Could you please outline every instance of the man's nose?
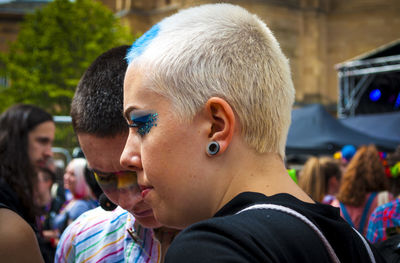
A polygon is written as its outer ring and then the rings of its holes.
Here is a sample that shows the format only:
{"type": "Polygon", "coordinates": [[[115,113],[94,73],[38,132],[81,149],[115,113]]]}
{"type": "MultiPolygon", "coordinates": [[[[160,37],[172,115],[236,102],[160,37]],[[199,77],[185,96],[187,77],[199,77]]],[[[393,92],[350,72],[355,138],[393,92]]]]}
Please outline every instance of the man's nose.
{"type": "Polygon", "coordinates": [[[44,155],[48,158],[53,157],[52,147],[51,146],[47,146],[44,152],[44,155]]]}

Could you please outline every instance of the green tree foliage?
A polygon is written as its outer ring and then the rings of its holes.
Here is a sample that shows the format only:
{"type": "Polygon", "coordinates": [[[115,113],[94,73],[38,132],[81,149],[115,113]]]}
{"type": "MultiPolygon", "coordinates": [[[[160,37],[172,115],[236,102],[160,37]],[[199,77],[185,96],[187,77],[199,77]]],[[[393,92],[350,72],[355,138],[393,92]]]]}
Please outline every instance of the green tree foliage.
{"type": "Polygon", "coordinates": [[[1,73],[8,78],[8,85],[0,88],[0,113],[14,103],[31,103],[46,109],[51,113],[57,115],[69,115],[70,104],[76,86],[80,78],[86,69],[97,56],[109,49],[119,45],[132,43],[133,38],[111,11],[100,3],[93,0],[54,0],[43,8],[35,11],[32,15],[27,15],[21,27],[17,40],[12,44],[8,53],[2,54],[0,58],[3,65],[1,73]]]}

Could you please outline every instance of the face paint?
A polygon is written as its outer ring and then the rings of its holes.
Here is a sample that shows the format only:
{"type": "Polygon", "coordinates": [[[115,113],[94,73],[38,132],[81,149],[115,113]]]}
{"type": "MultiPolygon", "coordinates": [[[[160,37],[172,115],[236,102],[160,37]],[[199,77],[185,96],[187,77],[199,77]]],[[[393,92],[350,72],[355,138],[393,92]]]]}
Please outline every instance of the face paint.
{"type": "Polygon", "coordinates": [[[147,113],[149,114],[141,115],[137,115],[131,114],[130,117],[131,122],[128,127],[137,128],[138,128],[137,132],[142,136],[143,136],[148,133],[153,126],[157,126],[156,122],[158,118],[158,114],[156,113],[147,113]]]}
{"type": "Polygon", "coordinates": [[[101,173],[97,171],[93,171],[96,180],[99,185],[104,192],[108,192],[115,191],[119,189],[128,188],[136,188],[139,192],[139,188],[137,182],[137,176],[136,172],[132,171],[122,171],[114,173],[101,173]]]}
{"type": "Polygon", "coordinates": [[[136,58],[140,56],[151,42],[158,34],[160,28],[159,24],[156,24],[149,30],[134,42],[128,51],[126,58],[127,59],[128,65],[136,58]]]}

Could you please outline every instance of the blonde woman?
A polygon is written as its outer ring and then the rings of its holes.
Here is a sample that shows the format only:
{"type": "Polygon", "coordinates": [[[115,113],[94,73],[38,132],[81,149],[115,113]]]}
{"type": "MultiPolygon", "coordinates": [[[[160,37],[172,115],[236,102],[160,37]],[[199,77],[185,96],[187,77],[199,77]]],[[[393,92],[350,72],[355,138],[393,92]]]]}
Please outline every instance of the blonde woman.
{"type": "Polygon", "coordinates": [[[340,187],[341,173],[340,167],[337,161],[332,158],[328,157],[310,157],[305,164],[302,169],[300,173],[299,180],[299,186],[315,201],[324,203],[329,204],[332,202],[340,187]]]}
{"type": "Polygon", "coordinates": [[[156,219],[163,225],[183,229],[176,237],[167,251],[165,262],[219,262],[329,262],[348,261],[349,257],[354,262],[369,262],[373,256],[372,248],[342,219],[335,208],[315,203],[289,176],[284,164],[286,139],[290,123],[294,92],[288,61],[282,52],[277,41],[263,21],[241,7],[229,4],[210,4],[183,10],[161,21],[134,43],[127,56],[129,63],[124,82],[124,115],[130,127],[129,134],[120,161],[125,170],[136,171],[143,201],[152,207],[156,219]]]}

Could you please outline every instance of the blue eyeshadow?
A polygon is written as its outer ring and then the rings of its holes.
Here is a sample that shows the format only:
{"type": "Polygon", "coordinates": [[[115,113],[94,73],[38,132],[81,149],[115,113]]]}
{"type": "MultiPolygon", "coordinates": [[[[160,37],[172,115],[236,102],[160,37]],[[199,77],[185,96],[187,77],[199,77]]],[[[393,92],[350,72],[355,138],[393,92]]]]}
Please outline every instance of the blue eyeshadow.
{"type": "Polygon", "coordinates": [[[143,136],[144,135],[148,133],[153,126],[157,126],[156,122],[158,118],[158,114],[156,113],[152,113],[141,116],[135,117],[134,115],[132,116],[131,117],[132,124],[130,124],[130,127],[137,127],[138,129],[138,133],[143,136]]]}

